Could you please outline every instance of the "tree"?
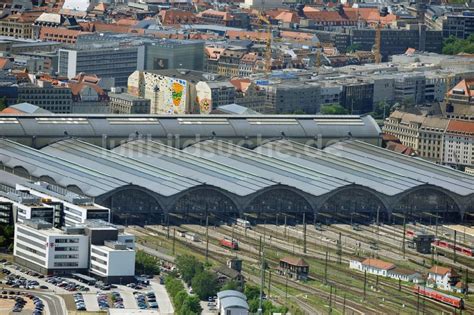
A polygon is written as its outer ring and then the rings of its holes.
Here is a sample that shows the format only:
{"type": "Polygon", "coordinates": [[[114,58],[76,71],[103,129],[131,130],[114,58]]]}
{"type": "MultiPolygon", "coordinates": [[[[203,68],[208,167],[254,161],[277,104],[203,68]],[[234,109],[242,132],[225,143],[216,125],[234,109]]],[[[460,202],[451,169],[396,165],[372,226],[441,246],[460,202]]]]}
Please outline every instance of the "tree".
{"type": "Polygon", "coordinates": [[[0,97],[0,111],[6,108],[6,97],[4,96],[5,97],[0,97]]]}
{"type": "Polygon", "coordinates": [[[167,276],[165,279],[165,287],[167,291],[172,298],[179,292],[184,290],[184,286],[182,282],[178,279],[173,277],[167,276]]]}
{"type": "Polygon", "coordinates": [[[182,315],[186,315],[201,314],[202,310],[199,299],[197,296],[189,296],[188,294],[188,296],[184,301],[180,309],[179,314],[182,315]]]}
{"type": "Polygon", "coordinates": [[[183,280],[189,285],[196,274],[201,273],[204,269],[202,263],[198,261],[198,260],[195,256],[189,255],[181,255],[176,258],[176,266],[180,272],[181,275],[183,280]]]}
{"type": "Polygon", "coordinates": [[[180,312],[180,308],[183,306],[184,302],[189,295],[188,294],[186,291],[182,290],[183,291],[180,291],[175,295],[173,299],[173,303],[175,307],[175,312],[178,313],[180,312]]]}
{"type": "Polygon", "coordinates": [[[207,271],[203,271],[194,276],[192,280],[192,286],[193,290],[201,300],[204,300],[211,296],[213,296],[217,293],[218,289],[218,281],[215,273],[207,271]]]}
{"type": "Polygon", "coordinates": [[[241,289],[239,285],[236,281],[232,280],[230,280],[222,286],[221,290],[238,290],[240,291],[241,289]]]}
{"type": "Polygon", "coordinates": [[[351,53],[356,51],[361,50],[361,45],[359,44],[352,44],[348,46],[346,50],[347,52],[351,53]]]}
{"type": "Polygon", "coordinates": [[[391,111],[392,107],[391,105],[384,101],[379,101],[374,107],[374,111],[369,114],[374,117],[376,119],[383,119],[389,116],[391,111]]]}
{"type": "Polygon", "coordinates": [[[472,34],[466,39],[460,39],[453,36],[452,35],[448,38],[444,40],[443,44],[443,48],[442,50],[443,54],[453,55],[461,53],[467,53],[471,54],[474,53],[474,34],[472,34]]]}
{"type": "Polygon", "coordinates": [[[148,274],[159,274],[160,270],[160,263],[158,259],[158,258],[148,254],[141,250],[138,250],[136,256],[135,264],[136,266],[136,270],[148,274]]]}
{"type": "Polygon", "coordinates": [[[259,298],[260,294],[260,288],[256,286],[245,285],[244,294],[245,294],[248,300],[253,300],[251,299],[259,298]]]}
{"type": "Polygon", "coordinates": [[[346,109],[339,104],[329,104],[327,105],[323,105],[320,110],[321,114],[328,115],[347,114],[349,114],[348,113],[347,109],[346,109]]]}

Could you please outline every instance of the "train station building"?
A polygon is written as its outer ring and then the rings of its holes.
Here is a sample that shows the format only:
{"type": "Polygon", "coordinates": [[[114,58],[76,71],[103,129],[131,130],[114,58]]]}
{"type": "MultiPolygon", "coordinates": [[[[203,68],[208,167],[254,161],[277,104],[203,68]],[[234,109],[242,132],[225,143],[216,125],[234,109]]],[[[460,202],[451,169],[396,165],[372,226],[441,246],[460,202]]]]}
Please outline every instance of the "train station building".
{"type": "MultiPolygon", "coordinates": [[[[32,182],[45,182],[91,198],[95,203],[111,210],[112,222],[127,224],[149,224],[165,220],[169,214],[219,214],[225,217],[243,217],[247,214],[309,214],[340,213],[345,214],[360,213],[389,220],[395,214],[419,215],[428,213],[460,219],[468,213],[474,213],[474,177],[453,169],[384,149],[376,144],[377,139],[364,117],[352,116],[351,121],[337,118],[322,121],[316,116],[305,118],[243,118],[238,122],[232,118],[211,119],[198,121],[187,118],[160,119],[150,117],[134,125],[130,118],[98,117],[108,123],[101,126],[113,130],[114,126],[164,126],[179,125],[179,131],[209,133],[214,128],[214,136],[194,141],[183,147],[159,137],[144,137],[138,132],[126,141],[117,136],[116,142],[104,135],[101,146],[87,131],[92,125],[92,118],[53,118],[56,122],[27,119],[28,123],[17,117],[17,124],[24,124],[25,130],[50,124],[50,138],[47,130],[40,129],[34,145],[19,137],[0,138],[0,182],[13,187],[17,184],[28,185],[32,182]],[[232,123],[234,127],[243,122],[253,125],[268,137],[259,141],[239,142],[237,138],[218,136],[224,132],[221,127],[232,123]],[[318,143],[308,133],[293,137],[288,136],[294,126],[307,130],[320,128],[325,141],[318,143]],[[66,131],[60,138],[57,128],[81,127],[85,134],[73,136],[66,131]]],[[[244,140],[245,128],[233,133],[244,140]]],[[[97,124],[95,134],[101,130],[97,124]]],[[[10,135],[17,134],[14,130],[10,130],[10,135]]]]}

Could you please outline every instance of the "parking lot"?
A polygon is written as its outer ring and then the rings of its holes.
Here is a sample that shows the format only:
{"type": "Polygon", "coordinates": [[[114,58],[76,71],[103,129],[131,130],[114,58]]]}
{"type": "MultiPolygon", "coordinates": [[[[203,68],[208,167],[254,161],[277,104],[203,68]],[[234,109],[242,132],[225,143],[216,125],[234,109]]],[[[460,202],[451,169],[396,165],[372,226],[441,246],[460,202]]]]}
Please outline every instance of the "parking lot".
{"type": "MultiPolygon", "coordinates": [[[[12,264],[1,265],[1,270],[5,270],[9,274],[4,274],[5,279],[2,281],[10,287],[14,286],[17,290],[31,290],[64,296],[69,296],[71,300],[68,304],[69,311],[98,311],[110,309],[139,309],[159,312],[161,314],[174,314],[174,310],[164,286],[160,283],[158,279],[150,279],[150,285],[135,286],[131,287],[124,285],[105,285],[99,281],[96,286],[88,285],[70,277],[56,276],[45,276],[12,264]],[[11,281],[7,283],[9,276],[11,281]]],[[[52,314],[46,308],[45,314],[52,314]]]]}

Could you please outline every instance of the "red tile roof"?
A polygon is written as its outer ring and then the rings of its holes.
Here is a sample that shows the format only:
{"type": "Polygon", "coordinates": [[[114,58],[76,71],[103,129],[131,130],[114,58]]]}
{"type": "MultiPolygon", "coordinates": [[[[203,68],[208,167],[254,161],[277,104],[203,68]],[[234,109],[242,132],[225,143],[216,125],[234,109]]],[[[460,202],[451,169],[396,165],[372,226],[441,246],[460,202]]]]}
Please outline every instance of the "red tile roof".
{"type": "Polygon", "coordinates": [[[448,132],[465,133],[470,134],[474,134],[474,121],[458,120],[451,119],[448,124],[448,126],[446,130],[448,132]]]}
{"type": "Polygon", "coordinates": [[[235,79],[231,79],[230,82],[235,87],[237,91],[245,92],[249,87],[252,83],[250,79],[240,78],[233,78],[235,79]]]}
{"type": "Polygon", "coordinates": [[[395,268],[395,265],[391,263],[380,260],[379,259],[367,258],[361,263],[364,265],[373,267],[379,269],[385,270],[389,270],[395,268]]]}
{"type": "Polygon", "coordinates": [[[443,276],[447,274],[447,273],[451,273],[451,275],[458,275],[450,268],[434,265],[428,272],[431,273],[438,275],[442,275],[443,276]]]}

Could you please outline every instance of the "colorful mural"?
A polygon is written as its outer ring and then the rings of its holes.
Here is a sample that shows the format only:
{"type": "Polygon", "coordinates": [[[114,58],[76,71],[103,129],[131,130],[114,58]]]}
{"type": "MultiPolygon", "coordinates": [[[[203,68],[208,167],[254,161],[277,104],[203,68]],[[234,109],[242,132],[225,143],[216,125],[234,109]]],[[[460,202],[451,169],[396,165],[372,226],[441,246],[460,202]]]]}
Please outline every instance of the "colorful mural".
{"type": "Polygon", "coordinates": [[[188,85],[185,80],[164,76],[154,73],[145,72],[145,98],[151,99],[151,113],[156,114],[168,114],[172,115],[185,114],[188,112],[188,94],[187,96],[188,85]]]}
{"type": "Polygon", "coordinates": [[[212,110],[212,94],[209,85],[205,82],[202,81],[197,83],[196,87],[197,93],[196,102],[197,102],[199,106],[199,110],[201,114],[209,114],[212,110]]]}

